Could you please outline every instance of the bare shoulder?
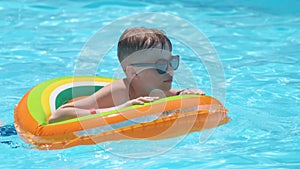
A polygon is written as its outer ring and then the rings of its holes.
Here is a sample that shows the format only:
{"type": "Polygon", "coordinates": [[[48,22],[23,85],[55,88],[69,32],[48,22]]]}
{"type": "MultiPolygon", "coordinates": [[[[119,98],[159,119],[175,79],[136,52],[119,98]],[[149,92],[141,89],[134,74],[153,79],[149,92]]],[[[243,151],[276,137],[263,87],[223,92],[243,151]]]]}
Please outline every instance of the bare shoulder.
{"type": "Polygon", "coordinates": [[[97,95],[101,95],[106,96],[104,95],[109,95],[114,92],[120,92],[128,88],[126,86],[123,79],[121,79],[116,81],[115,81],[103,87],[103,88],[96,92],[97,95]]]}
{"type": "Polygon", "coordinates": [[[112,107],[121,104],[126,101],[126,95],[127,87],[124,81],[124,79],[120,79],[120,80],[115,81],[99,90],[94,94],[95,99],[96,98],[99,108],[112,107]]]}

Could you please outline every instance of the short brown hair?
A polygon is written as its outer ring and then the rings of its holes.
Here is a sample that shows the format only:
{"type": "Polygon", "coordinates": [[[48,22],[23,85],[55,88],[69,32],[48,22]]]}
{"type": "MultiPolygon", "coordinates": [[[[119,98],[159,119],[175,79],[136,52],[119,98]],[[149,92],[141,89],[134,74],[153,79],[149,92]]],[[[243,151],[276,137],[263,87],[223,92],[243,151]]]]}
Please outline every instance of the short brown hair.
{"type": "Polygon", "coordinates": [[[165,46],[168,45],[171,52],[172,50],[172,46],[171,42],[167,36],[165,35],[163,31],[156,29],[152,29],[141,27],[137,27],[135,28],[131,28],[124,31],[119,40],[118,45],[118,58],[120,62],[122,62],[124,58],[137,51],[144,49],[155,48],[160,47],[161,49],[165,49],[165,46]]]}

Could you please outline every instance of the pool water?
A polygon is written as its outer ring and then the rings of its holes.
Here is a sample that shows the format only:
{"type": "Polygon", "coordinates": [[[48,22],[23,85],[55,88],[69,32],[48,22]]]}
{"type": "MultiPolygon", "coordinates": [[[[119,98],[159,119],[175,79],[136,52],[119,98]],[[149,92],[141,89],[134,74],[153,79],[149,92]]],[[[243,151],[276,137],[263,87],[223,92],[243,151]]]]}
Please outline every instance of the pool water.
{"type": "MultiPolygon", "coordinates": [[[[0,35],[1,39],[0,44],[0,122],[6,126],[7,132],[1,130],[0,143],[0,168],[145,168],[278,168],[299,168],[300,140],[300,23],[300,2],[296,0],[289,0],[283,1],[251,0],[246,2],[206,0],[199,2],[191,0],[185,2],[175,1],[171,3],[156,1],[119,1],[113,3],[109,1],[66,1],[4,0],[0,2],[0,35]],[[40,151],[21,141],[13,129],[13,111],[15,106],[24,94],[32,87],[46,80],[57,77],[74,75],[80,53],[84,46],[97,31],[122,17],[146,12],[161,12],[182,18],[192,24],[206,36],[214,47],[223,66],[225,72],[226,96],[224,103],[232,120],[227,124],[219,127],[211,132],[191,133],[167,151],[150,156],[137,156],[123,157],[110,150],[125,147],[129,149],[142,148],[150,152],[152,148],[156,149],[173,141],[167,140],[154,142],[148,141],[130,141],[110,142],[92,146],[81,146],[63,150],[53,151],[40,151]],[[209,137],[202,136],[209,133],[209,137]]],[[[192,49],[174,40],[174,52],[181,55],[182,62],[192,71],[198,87],[211,94],[211,83],[210,78],[203,64],[194,57],[187,57],[194,55],[192,49]]],[[[105,55],[95,75],[111,77],[116,75],[118,65],[115,46],[105,55]]],[[[88,64],[81,67],[88,69],[88,64]]]]}

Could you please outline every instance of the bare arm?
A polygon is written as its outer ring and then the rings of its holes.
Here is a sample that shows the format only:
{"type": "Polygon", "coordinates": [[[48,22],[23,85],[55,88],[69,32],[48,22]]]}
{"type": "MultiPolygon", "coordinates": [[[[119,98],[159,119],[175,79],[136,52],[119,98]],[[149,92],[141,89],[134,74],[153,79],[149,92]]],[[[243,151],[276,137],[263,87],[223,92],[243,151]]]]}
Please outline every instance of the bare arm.
{"type": "MultiPolygon", "coordinates": [[[[67,107],[59,109],[55,112],[55,113],[51,115],[51,117],[49,119],[49,123],[52,123],[61,121],[70,119],[84,116],[92,114],[91,113],[92,109],[85,109],[74,107],[67,107]]],[[[106,108],[99,109],[96,109],[96,113],[100,113],[114,110],[118,109],[118,106],[114,107],[106,108]]]]}
{"type": "MultiPolygon", "coordinates": [[[[71,107],[69,106],[74,105],[74,103],[72,104],[67,104],[58,109],[54,114],[53,113],[49,119],[49,123],[53,123],[56,122],[70,119],[84,116],[92,114],[91,113],[91,108],[89,109],[80,108],[76,107],[71,107]]],[[[95,110],[97,114],[105,112],[119,109],[127,107],[133,105],[141,105],[147,102],[151,102],[156,100],[160,98],[158,97],[139,97],[139,98],[131,100],[125,103],[114,107],[104,108],[100,108],[95,110]]],[[[85,107],[89,107],[87,106],[82,106],[85,107]]]]}

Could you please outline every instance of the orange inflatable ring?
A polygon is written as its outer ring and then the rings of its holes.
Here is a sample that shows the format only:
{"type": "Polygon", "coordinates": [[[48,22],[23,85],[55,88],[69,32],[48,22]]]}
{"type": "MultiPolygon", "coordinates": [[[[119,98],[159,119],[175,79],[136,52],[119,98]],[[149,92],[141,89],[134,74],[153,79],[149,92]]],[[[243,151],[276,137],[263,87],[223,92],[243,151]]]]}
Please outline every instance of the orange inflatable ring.
{"type": "Polygon", "coordinates": [[[107,141],[124,140],[135,140],[139,139],[156,140],[180,136],[196,131],[212,128],[226,123],[230,120],[227,116],[227,111],[219,101],[214,98],[209,96],[187,95],[174,96],[161,99],[151,103],[147,103],[143,105],[137,105],[118,110],[106,112],[101,114],[94,114],[82,117],[49,124],[48,119],[55,110],[63,104],[75,98],[90,95],[113,81],[114,79],[102,77],[65,77],[52,79],[39,84],[26,93],[15,108],[14,116],[16,129],[22,139],[40,149],[50,150],[67,148],[80,145],[88,145],[95,144],[107,141]],[[174,112],[167,116],[163,112],[174,112]]]}

